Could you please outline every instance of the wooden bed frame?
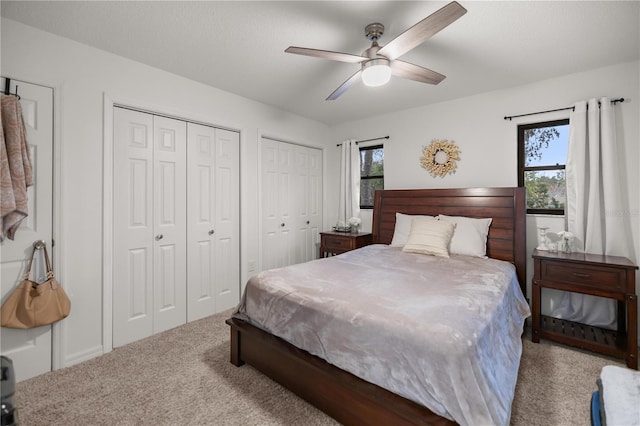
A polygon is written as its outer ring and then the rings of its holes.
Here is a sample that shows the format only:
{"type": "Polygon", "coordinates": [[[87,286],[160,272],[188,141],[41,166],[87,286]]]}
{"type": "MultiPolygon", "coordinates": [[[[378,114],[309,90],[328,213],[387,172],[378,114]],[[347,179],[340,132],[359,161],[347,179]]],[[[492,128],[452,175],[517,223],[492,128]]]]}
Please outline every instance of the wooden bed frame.
{"type": "MultiPolygon", "coordinates": [[[[437,415],[425,407],[352,375],[235,316],[225,321],[231,326],[231,362],[238,367],[247,363],[345,425],[371,425],[375,424],[394,425],[454,424],[449,420],[437,415]]],[[[522,291],[526,295],[525,279],[526,275],[525,198],[524,188],[468,188],[462,189],[391,190],[376,191],[372,229],[373,243],[389,244],[392,240],[395,223],[395,213],[435,215],[441,214],[482,218],[493,217],[488,237],[487,246],[488,256],[514,263],[522,291]]]]}

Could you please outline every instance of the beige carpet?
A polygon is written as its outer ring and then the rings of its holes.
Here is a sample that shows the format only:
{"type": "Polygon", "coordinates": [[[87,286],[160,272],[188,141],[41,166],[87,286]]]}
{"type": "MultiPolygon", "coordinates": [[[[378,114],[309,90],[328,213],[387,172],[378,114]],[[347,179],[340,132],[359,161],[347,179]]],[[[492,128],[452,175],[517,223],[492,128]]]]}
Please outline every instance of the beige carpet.
{"type": "MultiPolygon", "coordinates": [[[[226,312],[185,325],[114,350],[110,353],[83,363],[18,383],[16,393],[21,425],[291,425],[337,425],[335,421],[247,365],[238,369],[229,363],[229,330],[224,321],[230,313],[226,312]]],[[[523,355],[512,415],[512,425],[590,425],[589,401],[601,368],[608,364],[623,365],[617,361],[546,343],[534,344],[525,338],[523,355]]]]}

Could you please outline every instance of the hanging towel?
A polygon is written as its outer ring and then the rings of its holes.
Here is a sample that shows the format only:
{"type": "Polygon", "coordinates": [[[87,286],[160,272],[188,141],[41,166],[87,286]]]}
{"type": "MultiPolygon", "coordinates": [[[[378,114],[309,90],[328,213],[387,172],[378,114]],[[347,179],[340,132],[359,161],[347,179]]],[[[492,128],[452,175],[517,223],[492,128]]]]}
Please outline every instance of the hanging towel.
{"type": "Polygon", "coordinates": [[[28,214],[28,207],[27,188],[33,184],[33,175],[26,135],[19,99],[15,96],[0,95],[0,127],[2,127],[0,134],[0,242],[7,237],[12,240],[21,222],[28,214]]]}

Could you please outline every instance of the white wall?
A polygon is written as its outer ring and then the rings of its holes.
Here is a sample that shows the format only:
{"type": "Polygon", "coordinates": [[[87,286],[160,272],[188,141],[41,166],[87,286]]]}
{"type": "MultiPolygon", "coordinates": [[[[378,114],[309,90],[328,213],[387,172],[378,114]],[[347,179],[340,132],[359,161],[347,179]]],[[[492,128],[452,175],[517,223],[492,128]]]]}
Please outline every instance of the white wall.
{"type": "MultiPolygon", "coordinates": [[[[620,165],[628,181],[629,216],[631,221],[635,254],[631,259],[638,265],[640,261],[640,176],[639,171],[640,63],[635,61],[547,80],[532,84],[369,118],[364,120],[348,123],[332,128],[333,140],[338,141],[350,138],[361,139],[389,135],[390,139],[385,144],[385,185],[386,189],[511,186],[517,185],[517,125],[521,124],[569,117],[569,111],[530,116],[506,121],[503,117],[570,106],[577,101],[600,96],[625,97],[625,102],[616,105],[617,135],[620,148],[620,165]],[[432,139],[447,139],[455,141],[462,152],[456,173],[442,178],[432,176],[418,164],[423,146],[428,145],[432,139]]],[[[528,294],[532,273],[531,253],[536,244],[536,226],[540,223],[550,227],[550,232],[558,232],[564,229],[564,219],[546,216],[529,216],[527,221],[528,275],[528,294]]],[[[326,223],[335,223],[337,208],[335,196],[326,200],[328,215],[326,223]]],[[[339,149],[327,149],[328,162],[333,165],[339,164],[339,149]]],[[[329,187],[337,186],[335,175],[339,176],[337,166],[334,171],[328,170],[329,187]]],[[[371,229],[371,213],[366,211],[363,215],[363,229],[371,229]]]]}
{"type": "Polygon", "coordinates": [[[323,148],[329,139],[329,130],[326,125],[310,120],[192,81],[32,28],[11,20],[2,19],[1,32],[2,75],[54,88],[55,134],[58,156],[54,165],[60,172],[58,233],[56,237],[56,274],[73,300],[72,314],[62,324],[63,348],[63,365],[69,365],[102,353],[102,301],[103,129],[103,97],[105,93],[115,99],[128,99],[157,111],[235,129],[241,130],[241,283],[247,280],[249,262],[258,263],[259,206],[258,181],[258,141],[261,134],[275,134],[286,140],[323,148]]]}

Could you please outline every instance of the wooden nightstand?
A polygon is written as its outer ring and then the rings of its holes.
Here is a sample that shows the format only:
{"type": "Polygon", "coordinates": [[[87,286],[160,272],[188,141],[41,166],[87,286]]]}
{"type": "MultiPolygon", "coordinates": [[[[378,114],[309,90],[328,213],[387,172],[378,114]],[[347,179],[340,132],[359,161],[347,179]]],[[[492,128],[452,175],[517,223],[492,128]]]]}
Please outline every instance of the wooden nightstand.
{"type": "Polygon", "coordinates": [[[372,243],[372,234],[367,232],[349,233],[345,233],[332,231],[330,232],[320,232],[321,240],[320,244],[319,255],[321,258],[339,254],[368,245],[372,243]]]}
{"type": "Polygon", "coordinates": [[[638,369],[637,324],[637,296],[635,292],[635,272],[638,267],[625,257],[607,256],[582,253],[553,253],[534,250],[534,268],[532,304],[533,326],[532,341],[537,343],[542,338],[623,359],[629,368],[638,369]],[[540,310],[541,291],[543,287],[609,298],[617,300],[618,330],[610,330],[588,325],[541,315],[540,310]]]}

